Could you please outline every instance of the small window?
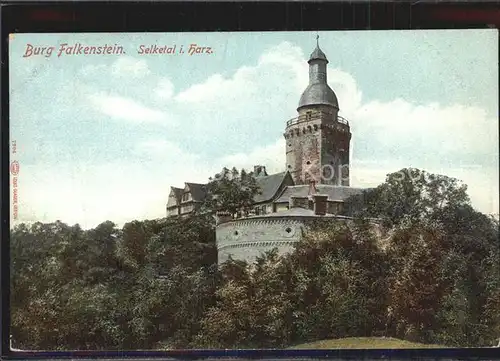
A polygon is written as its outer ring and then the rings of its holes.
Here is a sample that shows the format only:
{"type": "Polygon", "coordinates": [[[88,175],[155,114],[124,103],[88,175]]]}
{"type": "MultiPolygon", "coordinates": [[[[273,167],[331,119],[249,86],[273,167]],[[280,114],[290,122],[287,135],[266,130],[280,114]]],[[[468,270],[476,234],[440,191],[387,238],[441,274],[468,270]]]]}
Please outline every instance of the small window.
{"type": "Polygon", "coordinates": [[[291,233],[292,229],[289,227],[288,227],[284,230],[288,233],[291,233]]]}
{"type": "Polygon", "coordinates": [[[311,120],[312,116],[312,111],[307,111],[306,114],[306,120],[311,120]]]}
{"type": "Polygon", "coordinates": [[[307,161],[306,164],[309,165],[312,163],[309,161],[307,161]]]}
{"type": "Polygon", "coordinates": [[[234,235],[238,235],[240,233],[238,231],[234,231],[234,235]]]}

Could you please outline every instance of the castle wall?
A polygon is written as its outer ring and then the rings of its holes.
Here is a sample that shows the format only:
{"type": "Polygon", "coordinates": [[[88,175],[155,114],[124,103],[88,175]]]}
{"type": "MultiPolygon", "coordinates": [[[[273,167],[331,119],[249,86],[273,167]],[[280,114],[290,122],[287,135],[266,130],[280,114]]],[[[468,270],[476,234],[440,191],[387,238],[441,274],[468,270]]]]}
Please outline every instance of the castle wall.
{"type": "Polygon", "coordinates": [[[324,178],[322,184],[349,186],[349,146],[351,135],[348,125],[337,123],[332,123],[323,127],[321,135],[321,142],[322,146],[321,151],[321,163],[323,166],[323,172],[324,178]]]}
{"type": "Polygon", "coordinates": [[[320,138],[318,136],[320,120],[316,119],[311,121],[303,122],[287,127],[285,138],[286,138],[286,155],[287,169],[290,173],[293,179],[295,184],[308,184],[309,176],[313,175],[315,178],[318,171],[317,165],[320,164],[321,150],[320,138]]]}
{"type": "Polygon", "coordinates": [[[288,217],[273,217],[273,219],[266,219],[266,217],[253,217],[250,219],[243,219],[235,220],[218,225],[216,231],[216,237],[218,252],[218,260],[219,264],[225,262],[231,253],[233,259],[245,260],[248,262],[252,262],[260,255],[277,247],[280,254],[284,254],[293,250],[294,243],[300,240],[304,226],[304,220],[288,217]]]}
{"type": "MultiPolygon", "coordinates": [[[[236,260],[242,260],[252,263],[260,256],[266,252],[277,248],[280,255],[293,252],[295,243],[301,240],[307,224],[318,218],[305,216],[285,216],[243,218],[234,220],[219,224],[216,229],[216,240],[218,252],[218,263],[221,264],[228,260],[229,256],[236,260]]],[[[382,230],[378,220],[374,219],[369,221],[379,239],[383,238],[381,235],[382,230]]],[[[352,218],[341,216],[331,216],[332,222],[346,222],[347,226],[352,226],[352,218]]],[[[336,207],[341,205],[332,203],[331,207],[336,207]]]]}

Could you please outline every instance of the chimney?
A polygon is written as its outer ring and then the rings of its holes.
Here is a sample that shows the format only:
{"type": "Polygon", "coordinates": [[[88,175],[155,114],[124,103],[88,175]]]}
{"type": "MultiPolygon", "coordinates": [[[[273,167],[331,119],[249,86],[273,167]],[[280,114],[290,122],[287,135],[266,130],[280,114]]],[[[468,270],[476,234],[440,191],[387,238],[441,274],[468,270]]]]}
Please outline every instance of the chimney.
{"type": "Polygon", "coordinates": [[[265,166],[259,165],[254,165],[254,176],[266,176],[269,174],[267,174],[265,166]]]}
{"type": "Polygon", "coordinates": [[[317,215],[325,215],[327,210],[327,203],[328,195],[323,195],[315,194],[311,197],[313,198],[314,210],[314,214],[317,215]]]}
{"type": "Polygon", "coordinates": [[[299,202],[298,197],[294,196],[291,196],[289,199],[289,209],[295,208],[299,206],[299,202]]]}
{"type": "Polygon", "coordinates": [[[315,180],[310,180],[309,184],[309,188],[308,195],[310,195],[310,196],[317,193],[316,183],[315,180]]]}

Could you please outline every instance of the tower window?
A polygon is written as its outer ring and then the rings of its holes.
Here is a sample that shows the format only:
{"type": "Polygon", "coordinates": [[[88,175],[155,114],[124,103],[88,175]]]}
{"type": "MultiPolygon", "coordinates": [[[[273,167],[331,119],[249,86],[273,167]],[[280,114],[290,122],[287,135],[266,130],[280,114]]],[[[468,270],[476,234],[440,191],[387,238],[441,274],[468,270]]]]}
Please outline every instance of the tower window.
{"type": "Polygon", "coordinates": [[[312,116],[312,111],[307,111],[306,114],[306,120],[311,120],[312,116]]]}
{"type": "Polygon", "coordinates": [[[307,161],[306,164],[309,165],[312,163],[309,161],[307,161]]]}

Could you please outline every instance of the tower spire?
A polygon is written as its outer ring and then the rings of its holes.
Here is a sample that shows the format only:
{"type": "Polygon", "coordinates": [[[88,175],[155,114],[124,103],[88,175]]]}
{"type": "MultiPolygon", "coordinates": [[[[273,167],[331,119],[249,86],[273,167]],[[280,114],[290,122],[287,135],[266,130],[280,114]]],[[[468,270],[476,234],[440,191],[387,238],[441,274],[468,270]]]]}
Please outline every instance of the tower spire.
{"type": "Polygon", "coordinates": [[[303,93],[300,99],[298,109],[308,106],[314,106],[318,105],[331,106],[334,108],[338,109],[338,101],[334,92],[328,85],[327,80],[327,68],[328,60],[324,52],[319,48],[319,34],[317,31],[316,39],[317,45],[311,54],[308,61],[309,67],[309,85],[303,93]]]}

